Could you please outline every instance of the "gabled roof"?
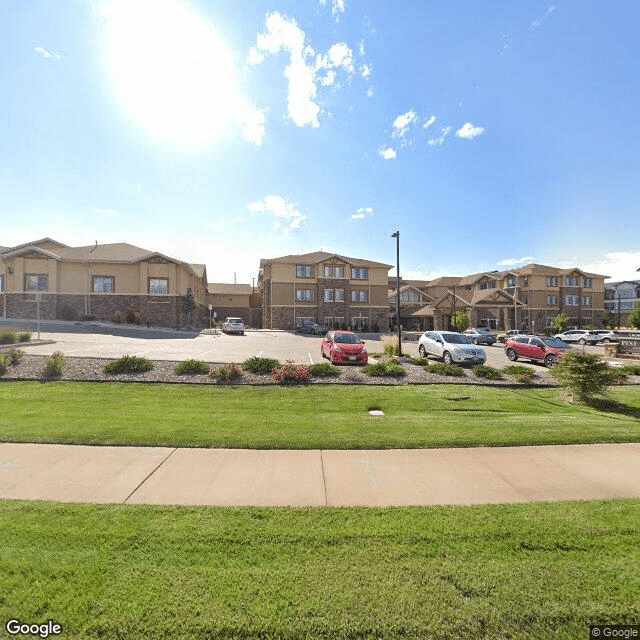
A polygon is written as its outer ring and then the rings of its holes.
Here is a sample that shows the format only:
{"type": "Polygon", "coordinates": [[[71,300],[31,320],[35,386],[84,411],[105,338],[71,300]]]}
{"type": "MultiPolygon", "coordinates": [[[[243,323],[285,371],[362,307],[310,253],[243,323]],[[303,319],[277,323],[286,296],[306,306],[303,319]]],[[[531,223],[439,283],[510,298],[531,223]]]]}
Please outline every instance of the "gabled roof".
{"type": "Polygon", "coordinates": [[[22,245],[17,248],[11,248],[2,254],[3,259],[34,254],[38,254],[39,257],[50,258],[60,260],[62,256],[35,245],[22,245]]]}
{"type": "Polygon", "coordinates": [[[495,288],[496,289],[475,290],[471,299],[471,304],[475,306],[475,305],[486,302],[491,303],[497,303],[499,298],[504,300],[501,304],[507,303],[510,305],[514,305],[526,306],[522,302],[516,299],[503,289],[495,288]]]}
{"type": "MultiPolygon", "coordinates": [[[[424,300],[429,301],[433,301],[433,298],[414,286],[406,284],[408,285],[401,286],[399,290],[401,294],[406,291],[410,290],[415,292],[419,294],[424,300]]],[[[396,297],[397,291],[395,288],[388,290],[388,301],[396,297]]]]}
{"type": "Polygon", "coordinates": [[[202,264],[193,264],[189,263],[189,265],[188,265],[197,276],[201,278],[206,278],[206,266],[202,264]]]}
{"type": "Polygon", "coordinates": [[[461,277],[449,276],[443,276],[433,280],[425,282],[424,287],[435,286],[450,286],[457,285],[461,282],[461,277]]]}
{"type": "Polygon", "coordinates": [[[251,285],[247,284],[214,283],[208,283],[207,288],[207,292],[210,294],[237,295],[250,295],[252,291],[251,285]]]}
{"type": "Polygon", "coordinates": [[[260,259],[260,268],[273,263],[308,264],[318,264],[326,261],[335,258],[353,266],[360,267],[385,267],[390,270],[393,265],[362,259],[348,257],[333,253],[319,251],[310,253],[295,255],[291,255],[268,259],[260,259]]]}
{"type": "Polygon", "coordinates": [[[497,272],[479,272],[481,273],[471,274],[460,279],[459,286],[472,285],[483,279],[498,280],[497,272]]]}
{"type": "Polygon", "coordinates": [[[43,248],[39,245],[45,244],[54,245],[55,248],[64,248],[68,246],[59,242],[48,237],[46,237],[38,240],[32,241],[19,245],[11,247],[4,247],[0,249],[0,253],[17,250],[27,247],[38,247],[43,248]]]}

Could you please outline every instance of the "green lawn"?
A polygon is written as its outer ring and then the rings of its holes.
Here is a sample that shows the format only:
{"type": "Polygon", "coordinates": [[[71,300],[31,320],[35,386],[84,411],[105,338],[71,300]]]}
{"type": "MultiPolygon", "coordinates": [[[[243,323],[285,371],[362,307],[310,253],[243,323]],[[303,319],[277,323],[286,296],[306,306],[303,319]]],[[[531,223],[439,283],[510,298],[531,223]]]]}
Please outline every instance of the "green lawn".
{"type": "Polygon", "coordinates": [[[157,638],[366,639],[542,639],[585,640],[589,623],[636,623],[640,622],[640,500],[622,500],[462,507],[367,509],[184,508],[0,502],[0,623],[12,618],[33,622],[53,619],[64,627],[64,638],[152,639],[157,638]]]}
{"type": "Polygon", "coordinates": [[[0,382],[0,441],[198,447],[281,448],[310,449],[487,446],[640,441],[640,386],[624,386],[611,389],[615,399],[627,408],[604,412],[587,406],[567,404],[559,388],[513,390],[481,386],[447,385],[409,386],[405,387],[320,385],[291,388],[269,387],[223,387],[184,385],[46,382],[0,382]],[[369,408],[380,408],[386,413],[383,418],[368,415],[369,408]]]}

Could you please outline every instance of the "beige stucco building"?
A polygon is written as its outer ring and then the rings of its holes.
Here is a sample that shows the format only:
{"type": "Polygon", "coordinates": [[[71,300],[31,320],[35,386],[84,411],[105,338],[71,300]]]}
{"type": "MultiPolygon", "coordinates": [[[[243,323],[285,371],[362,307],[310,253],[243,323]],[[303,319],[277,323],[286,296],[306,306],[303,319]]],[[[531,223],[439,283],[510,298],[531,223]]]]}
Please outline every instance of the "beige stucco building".
{"type": "Polygon", "coordinates": [[[211,305],[211,314],[218,323],[228,317],[240,317],[246,326],[257,328],[261,326],[262,309],[259,295],[250,284],[211,283],[207,284],[207,306],[211,305]]]}
{"type": "Polygon", "coordinates": [[[312,320],[333,327],[350,327],[384,331],[388,330],[388,272],[392,265],[361,259],[348,257],[321,251],[312,253],[261,260],[258,284],[262,297],[262,319],[264,328],[291,329],[305,320],[312,320]]]}
{"type": "Polygon", "coordinates": [[[90,319],[131,322],[157,326],[179,326],[195,321],[194,313],[186,312],[182,298],[190,288],[196,301],[201,305],[205,305],[207,282],[206,269],[204,265],[186,263],[159,253],[124,243],[71,247],[49,238],[45,238],[13,247],[0,247],[0,311],[4,317],[35,318],[38,305],[41,319],[90,319]]]}

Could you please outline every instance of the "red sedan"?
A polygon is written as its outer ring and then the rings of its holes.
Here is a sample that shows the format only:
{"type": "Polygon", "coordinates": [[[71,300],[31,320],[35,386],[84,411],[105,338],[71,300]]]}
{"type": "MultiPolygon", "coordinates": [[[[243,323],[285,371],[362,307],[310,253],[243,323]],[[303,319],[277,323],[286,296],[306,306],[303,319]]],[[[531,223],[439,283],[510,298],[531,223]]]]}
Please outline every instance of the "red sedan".
{"type": "Polygon", "coordinates": [[[321,357],[327,357],[333,364],[367,364],[368,360],[368,354],[364,341],[359,339],[357,335],[352,332],[346,331],[329,331],[323,340],[321,347],[321,357]]]}

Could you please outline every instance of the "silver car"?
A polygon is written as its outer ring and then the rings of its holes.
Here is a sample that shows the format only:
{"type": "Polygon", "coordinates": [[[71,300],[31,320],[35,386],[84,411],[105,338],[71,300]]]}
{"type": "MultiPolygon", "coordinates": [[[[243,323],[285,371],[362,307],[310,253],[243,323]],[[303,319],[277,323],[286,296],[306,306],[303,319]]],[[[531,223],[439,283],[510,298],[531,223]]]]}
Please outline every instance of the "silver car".
{"type": "Polygon", "coordinates": [[[486,354],[482,347],[473,345],[471,341],[468,337],[459,333],[443,331],[441,332],[427,331],[420,337],[418,349],[421,356],[425,357],[432,356],[443,359],[446,364],[456,363],[465,364],[484,364],[486,360],[486,354]]]}
{"type": "Polygon", "coordinates": [[[598,335],[592,331],[584,330],[568,330],[562,333],[553,336],[567,343],[576,342],[582,345],[588,344],[595,345],[600,339],[598,335]]]}
{"type": "Polygon", "coordinates": [[[463,335],[467,336],[471,341],[475,345],[481,344],[485,344],[491,346],[496,342],[496,338],[490,332],[485,329],[468,329],[463,332],[463,335]]]}
{"type": "Polygon", "coordinates": [[[242,319],[234,317],[227,317],[222,324],[222,331],[227,334],[232,333],[236,333],[244,335],[245,327],[242,319]]]}

